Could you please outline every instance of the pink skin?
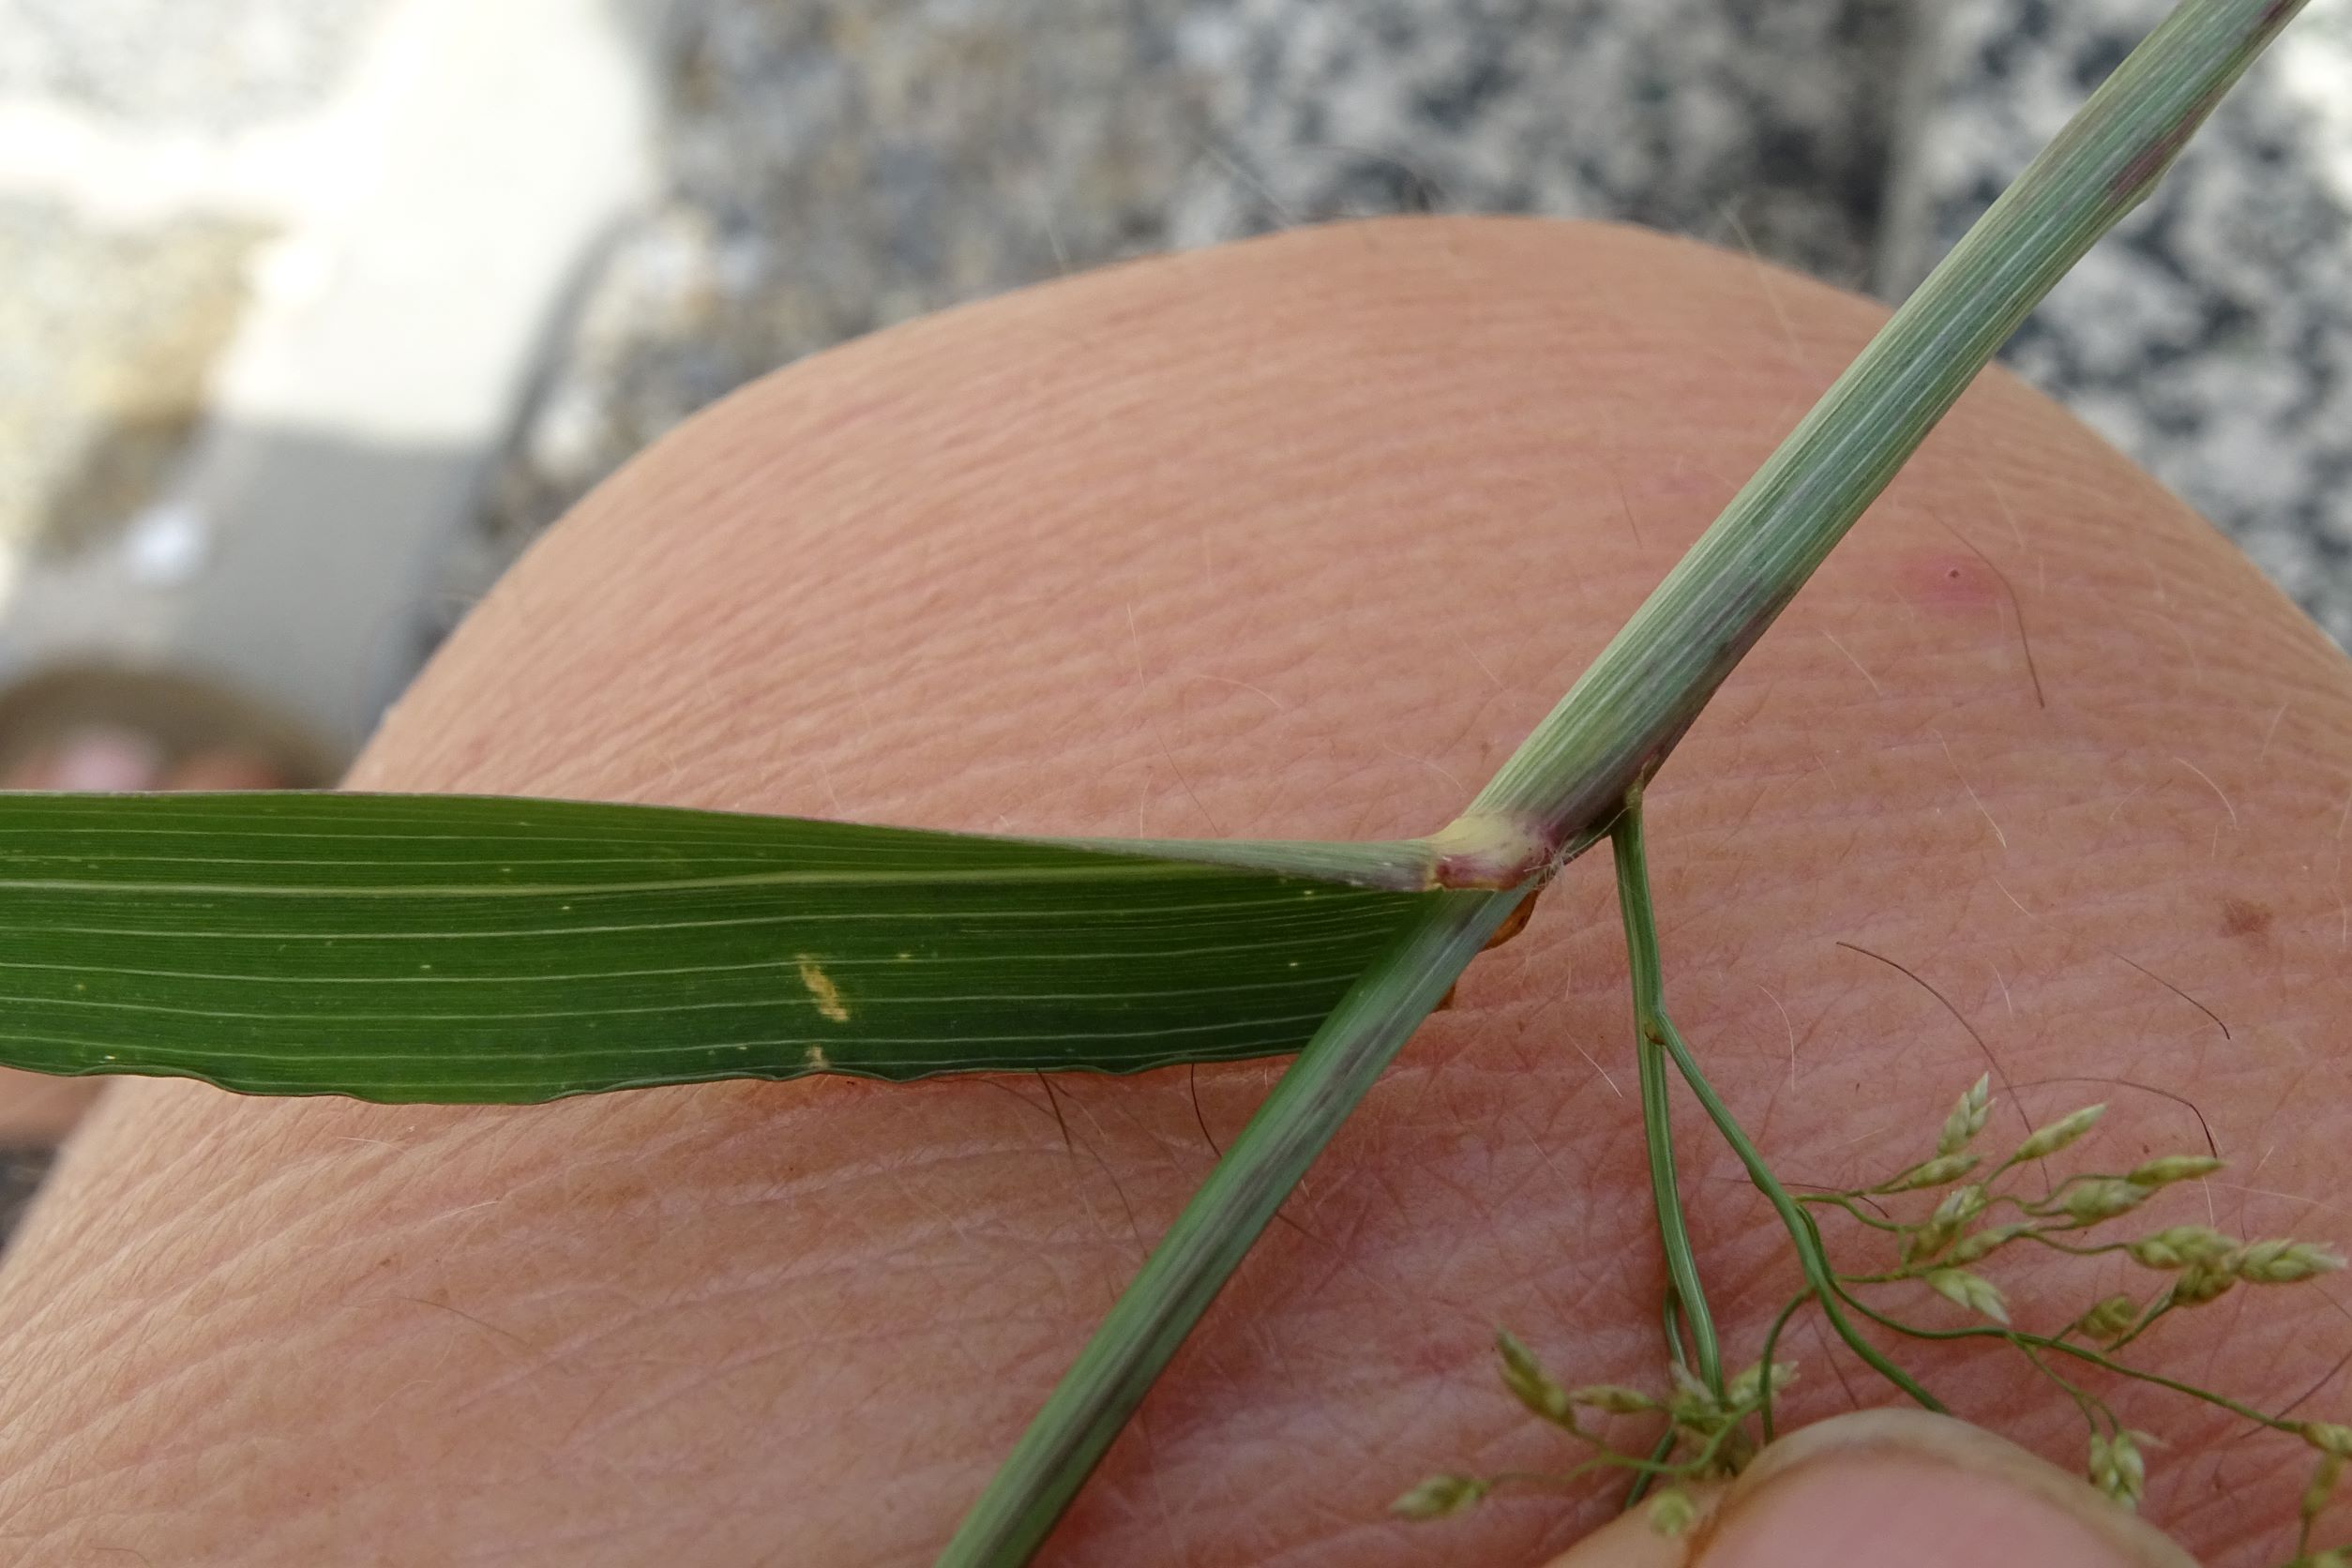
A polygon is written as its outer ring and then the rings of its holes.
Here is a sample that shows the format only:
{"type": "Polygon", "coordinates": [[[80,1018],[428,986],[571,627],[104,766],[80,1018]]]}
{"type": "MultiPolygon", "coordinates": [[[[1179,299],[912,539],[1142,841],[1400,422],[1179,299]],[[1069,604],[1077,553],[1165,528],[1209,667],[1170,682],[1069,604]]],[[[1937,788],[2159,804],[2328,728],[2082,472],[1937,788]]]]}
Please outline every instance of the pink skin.
{"type": "MultiPolygon", "coordinates": [[[[1442,823],[1515,745],[1882,316],[1877,306],[1691,245],[1618,230],[1514,220],[1338,228],[1107,271],[899,328],[783,371],[690,422],[581,505],[466,625],[384,726],[353,783],[671,802],[1022,833],[1399,837],[1442,823]]],[[[188,1084],[133,1084],[108,1097],[0,1278],[0,1530],[27,1561],[239,1562],[924,1562],[1209,1162],[1187,1073],[1058,1084],[1074,1153],[1033,1080],[715,1085],[500,1110],[242,1101],[188,1084]]],[[[1649,795],[1671,1001],[1724,1091],[1789,1180],[1837,1183],[1913,1161],[1989,1050],[2008,1083],[1990,1138],[2100,1097],[2116,1103],[2094,1151],[2110,1166],[2200,1144],[2194,1118],[2116,1075],[2193,1097],[2238,1170],[2150,1214],[2331,1239],[2352,1111],[2343,814],[2352,784],[2352,670],[2207,526],[2043,399],[1989,376],[1733,677],[1649,795]],[[1905,593],[1919,559],[1954,549],[1947,519],[2001,565],[2018,593],[2047,702],[2036,704],[2016,636],[1960,635],[1905,593]],[[1967,1016],[1981,1048],[1925,989],[1841,942],[1904,963],[1967,1016]]],[[[1493,1387],[1485,1342],[1502,1322],[1574,1378],[1659,1381],[1658,1267],[1632,1103],[1623,959],[1606,873],[1575,866],[1406,1051],[1217,1304],[1048,1548],[1050,1562],[1364,1564],[1540,1560],[1607,1515],[1607,1489],[1506,1500],[1435,1529],[1386,1521],[1385,1501],[1431,1469],[1558,1464],[1564,1454],[1493,1387]]],[[[2166,1436],[2149,1511],[2221,1564],[2282,1557],[2300,1455],[2136,1394],[2128,1415],[2166,1436]]],[[[2240,1290],[2160,1336],[2167,1366],[2278,1404],[2321,1379],[2352,1333],[2317,1292],[2240,1290]]],[[[1690,1117],[1683,1176],[1727,1339],[1747,1355],[1793,1277],[1768,1214],[1690,1117]]],[[[2079,1422],[2004,1353],[1964,1348],[1912,1356],[1963,1410],[2074,1464],[2079,1422]]],[[[2059,1321],[2127,1274],[2042,1259],[1998,1271],[2025,1316],[2059,1321]]],[[[1805,1327],[1799,1415],[1884,1396],[1805,1327]]],[[[1199,1072],[1198,1115],[1228,1134],[1280,1069],[1269,1063],[1199,1072]]]]}

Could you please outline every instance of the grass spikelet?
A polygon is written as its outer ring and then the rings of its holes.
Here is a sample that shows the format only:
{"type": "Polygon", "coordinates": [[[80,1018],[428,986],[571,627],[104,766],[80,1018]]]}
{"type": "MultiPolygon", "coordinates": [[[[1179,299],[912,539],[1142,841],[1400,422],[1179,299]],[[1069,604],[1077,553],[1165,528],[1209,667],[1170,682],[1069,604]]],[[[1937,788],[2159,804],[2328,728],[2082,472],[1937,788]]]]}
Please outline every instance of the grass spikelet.
{"type": "Polygon", "coordinates": [[[1944,1123],[1937,1140],[1937,1153],[1939,1157],[1959,1154],[1983,1128],[1991,1108],[1990,1075],[1982,1076],[1962,1094],[1944,1123]]]}
{"type": "Polygon", "coordinates": [[[2050,1156],[2064,1150],[2088,1132],[2103,1113],[2105,1105],[2097,1103],[2081,1108],[2054,1123],[2033,1131],[2004,1164],[2013,1166],[2050,1156]]]}
{"type": "Polygon", "coordinates": [[[2006,1303],[1998,1288],[1979,1274],[1954,1266],[1930,1270],[1923,1281],[1934,1290],[1958,1304],[2005,1325],[2010,1321],[2006,1303]]]}

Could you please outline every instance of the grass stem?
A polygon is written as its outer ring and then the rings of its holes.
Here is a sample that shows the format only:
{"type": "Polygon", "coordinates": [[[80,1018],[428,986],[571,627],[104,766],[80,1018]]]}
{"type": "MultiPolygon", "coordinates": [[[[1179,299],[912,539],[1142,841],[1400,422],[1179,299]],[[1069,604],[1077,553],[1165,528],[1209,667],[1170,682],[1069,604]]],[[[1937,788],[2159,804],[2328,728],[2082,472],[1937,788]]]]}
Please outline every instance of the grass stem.
{"type": "Polygon", "coordinates": [[[938,1559],[941,1568],[1011,1568],[1027,1560],[1142,1399],[1156,1377],[1315,1158],[1471,957],[1527,894],[1455,892],[1433,895],[1427,912],[1345,998],[1237,1136],[1078,1357],[938,1559]]]}

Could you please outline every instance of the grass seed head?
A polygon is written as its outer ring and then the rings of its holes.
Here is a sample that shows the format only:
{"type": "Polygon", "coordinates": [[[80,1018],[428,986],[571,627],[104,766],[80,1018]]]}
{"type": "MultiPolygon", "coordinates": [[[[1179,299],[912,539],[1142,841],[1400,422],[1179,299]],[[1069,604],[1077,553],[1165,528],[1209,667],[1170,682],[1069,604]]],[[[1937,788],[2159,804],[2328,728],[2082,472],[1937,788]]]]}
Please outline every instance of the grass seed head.
{"type": "Polygon", "coordinates": [[[2059,1193],[2057,1204],[2077,1226],[2091,1226],[2118,1216],[2138,1206],[2156,1189],[2120,1178],[2096,1177],[2070,1184],[2059,1193]]]}
{"type": "Polygon", "coordinates": [[[2323,1453],[2306,1487],[2300,1501],[2300,1515],[2307,1525],[2325,1510],[2331,1500],[2345,1462],[2343,1456],[2330,1453],[2323,1453]]]}
{"type": "Polygon", "coordinates": [[[1928,1220],[1907,1231],[1902,1250],[1902,1259],[1907,1263],[1933,1258],[1952,1244],[1966,1224],[1983,1212],[1988,1200],[1985,1189],[1981,1184],[1971,1184],[1952,1189],[1938,1204],[1928,1220]]]}
{"type": "Polygon", "coordinates": [[[1941,1155],[1914,1167],[1875,1190],[1883,1193],[1906,1192],[1941,1186],[1966,1174],[1979,1163],[1976,1156],[1963,1154],[1941,1155]]]}
{"type": "Polygon", "coordinates": [[[2117,1294],[2103,1299],[2087,1311],[2077,1321],[2075,1327],[2091,1339],[2098,1341],[2112,1340],[2128,1332],[2139,1320],[2140,1309],[2130,1295],[2117,1294]]]}
{"type": "Polygon", "coordinates": [[[2302,1423],[2298,1430],[2307,1443],[2323,1454],[2341,1458],[2352,1458],[2352,1426],[2314,1421],[2302,1423]]]}
{"type": "Polygon", "coordinates": [[[1990,1110],[1989,1078],[1989,1074],[1983,1076],[1962,1095],[1943,1123],[1937,1148],[1937,1156],[1949,1156],[1960,1153],[1983,1127],[1990,1110]]]}
{"type": "Polygon", "coordinates": [[[1423,1521],[1445,1517],[1464,1511],[1481,1501],[1491,1484],[1472,1477],[1441,1474],[1430,1476],[1391,1503],[1391,1512],[1403,1518],[1423,1521]]]}
{"type": "Polygon", "coordinates": [[[1726,1387],[1726,1403],[1737,1409],[1754,1408],[1767,1393],[1776,1395],[1795,1380],[1797,1368],[1794,1363],[1774,1361],[1768,1369],[1761,1364],[1751,1365],[1735,1376],[1726,1387]]]}
{"type": "Polygon", "coordinates": [[[1983,1211],[1989,1199],[1983,1184],[1969,1184],[1952,1189],[1938,1204],[1929,1223],[1947,1223],[1956,1228],[1973,1219],[1983,1211]]]}
{"type": "Polygon", "coordinates": [[[1572,1399],[1568,1392],[1548,1376],[1530,1351],[1507,1331],[1497,1331],[1496,1346],[1500,1364],[1500,1375],[1505,1387],[1533,1413],[1555,1424],[1573,1425],[1572,1399]]]}
{"type": "Polygon", "coordinates": [[[2250,1244],[2222,1260],[2239,1278],[2254,1284],[2293,1284],[2345,1266],[2343,1258],[2319,1244],[2275,1238],[2250,1244]]]}
{"type": "Polygon", "coordinates": [[[2237,1282],[2238,1274],[2223,1261],[2197,1260],[2183,1269],[2171,1289],[2170,1299],[2173,1304],[2185,1307],[2205,1304],[2226,1293],[2237,1282]]]}
{"type": "Polygon", "coordinates": [[[2064,1149],[2086,1134],[2103,1114],[2105,1108],[2103,1104],[2095,1104],[2077,1110],[2056,1122],[2036,1130],[2022,1143],[2011,1157],[2011,1164],[2023,1163],[2044,1157],[2064,1149]]]}
{"type": "Polygon", "coordinates": [[[2005,1303],[1998,1288],[1982,1276],[1957,1267],[1934,1269],[1922,1277],[1929,1287],[1954,1303],[2005,1325],[2010,1322],[2005,1303]]]}
{"type": "Polygon", "coordinates": [[[2145,1435],[2120,1429],[2111,1439],[2093,1431],[2088,1443],[2088,1475],[2094,1486],[2126,1508],[2135,1510],[2146,1486],[2146,1467],[2141,1443],[2145,1435]]]}
{"type": "Polygon", "coordinates": [[[2143,1266],[2164,1270],[2181,1269],[2196,1264],[2217,1262],[2239,1245],[2237,1240],[2208,1226],[2185,1225],[2171,1227],[2127,1244],[2127,1254],[2143,1266]]]}
{"type": "Polygon", "coordinates": [[[1964,1236],[1954,1246],[1946,1260],[1952,1265],[1961,1266],[1974,1263],[1997,1249],[2035,1229],[2035,1226],[2029,1223],[2017,1223],[1984,1229],[1964,1236]]]}
{"type": "Polygon", "coordinates": [[[2225,1168],[2225,1162],[2216,1157],[2200,1155],[2170,1155],[2148,1161],[2131,1170],[2124,1179],[2134,1184],[2152,1188],[2212,1175],[2225,1168]]]}
{"type": "Polygon", "coordinates": [[[1569,1391],[1568,1397],[1571,1404],[1607,1414],[1635,1414],[1656,1410],[1664,1408],[1658,1400],[1638,1391],[1619,1385],[1598,1384],[1581,1386],[1569,1391]]]}
{"type": "Polygon", "coordinates": [[[1648,1509],[1648,1524],[1655,1534],[1669,1539],[1681,1536],[1696,1523],[1698,1515],[1696,1505],[1688,1493],[1678,1487],[1668,1487],[1658,1493],[1651,1500],[1648,1509]]]}

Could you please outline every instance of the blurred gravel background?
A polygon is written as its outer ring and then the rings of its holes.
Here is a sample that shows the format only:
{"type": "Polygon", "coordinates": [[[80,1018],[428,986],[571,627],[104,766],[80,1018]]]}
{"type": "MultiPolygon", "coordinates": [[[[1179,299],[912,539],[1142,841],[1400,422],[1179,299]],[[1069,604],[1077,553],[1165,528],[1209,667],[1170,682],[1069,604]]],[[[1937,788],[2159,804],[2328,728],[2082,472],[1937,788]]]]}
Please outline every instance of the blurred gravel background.
{"type": "MultiPolygon", "coordinates": [[[[1843,285],[1899,295],[2165,8],[2164,0],[529,0],[550,19],[625,32],[655,101],[646,186],[615,195],[623,219],[578,256],[571,288],[550,291],[543,346],[473,482],[432,489],[435,569],[353,624],[412,621],[400,657],[418,658],[533,536],[614,466],[711,399],[798,356],[910,316],[1116,259],[1333,219],[1393,212],[1524,212],[1626,219],[1749,249],[1843,285]]],[[[197,195],[123,213],[111,186],[63,176],[81,137],[168,171],[213,157],[227,189],[324,124],[400,15],[443,0],[0,0],[0,553],[140,574],[142,615],[167,620],[173,584],[233,569],[240,518],[210,516],[194,544],[171,490],[226,354],[303,281],[273,208],[197,195]]],[[[2232,534],[2340,641],[2352,637],[2352,0],[2315,0],[2144,209],[2030,323],[2009,355],[2232,534]]],[[[265,622],[291,591],[284,572],[212,587],[265,622]]],[[[450,143],[492,151],[516,128],[490,115],[450,143]]],[[[406,61],[411,75],[482,67],[444,53],[406,61]]],[[[420,313],[465,283],[419,277],[420,313]]],[[[123,597],[90,591],[88,620],[123,597]]]]}
{"type": "Polygon", "coordinates": [[[267,120],[314,105],[343,72],[376,8],[352,0],[8,0],[0,7],[0,93],[53,97],[128,120],[223,129],[267,120]]]}

